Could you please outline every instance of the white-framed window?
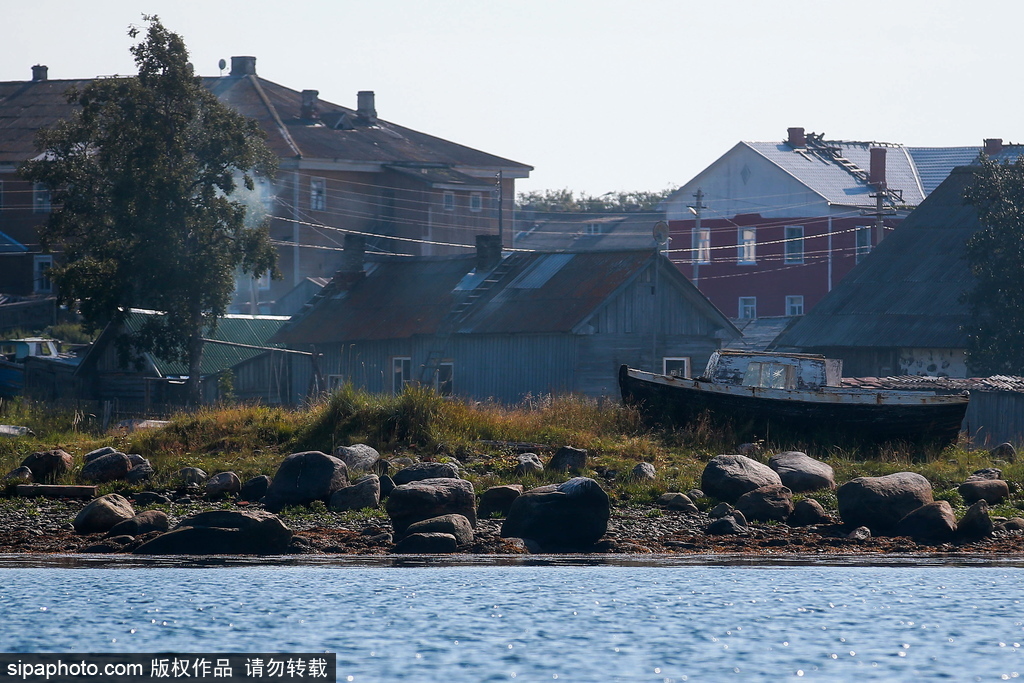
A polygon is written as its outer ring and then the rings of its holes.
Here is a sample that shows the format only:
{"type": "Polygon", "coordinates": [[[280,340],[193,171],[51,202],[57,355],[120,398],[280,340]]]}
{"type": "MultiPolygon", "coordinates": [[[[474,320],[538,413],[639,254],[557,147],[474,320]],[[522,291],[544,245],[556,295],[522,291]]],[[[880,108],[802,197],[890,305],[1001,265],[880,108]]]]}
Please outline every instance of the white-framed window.
{"type": "Polygon", "coordinates": [[[756,297],[750,296],[745,297],[739,297],[738,302],[738,317],[741,319],[756,319],[757,315],[756,308],[756,297]]]}
{"type": "Polygon", "coordinates": [[[444,211],[454,211],[455,207],[455,195],[453,191],[444,191],[442,197],[442,203],[444,211]]]}
{"type": "Polygon", "coordinates": [[[312,178],[310,181],[310,210],[322,211],[326,210],[326,179],[322,178],[312,178]]]}
{"type": "Polygon", "coordinates": [[[586,223],[586,234],[591,235],[600,235],[602,231],[600,223],[586,223]]]}
{"type": "Polygon", "coordinates": [[[756,265],[756,228],[750,227],[738,228],[738,264],[743,265],[756,265]]]}
{"type": "Polygon", "coordinates": [[[51,211],[51,192],[43,183],[34,183],[33,188],[33,213],[47,213],[51,211]]]}
{"type": "Polygon", "coordinates": [[[481,192],[472,192],[470,195],[470,212],[478,212],[482,211],[483,207],[483,200],[481,192]]]}
{"type": "Polygon", "coordinates": [[[801,295],[790,295],[785,297],[786,309],[786,316],[798,316],[804,314],[804,297],[801,295]]]}
{"type": "Polygon", "coordinates": [[[804,226],[785,226],[785,240],[784,263],[804,263],[804,226]]]}
{"type": "Polygon", "coordinates": [[[694,250],[697,263],[706,264],[711,262],[711,230],[708,228],[702,228],[698,229],[694,228],[692,235],[692,247],[694,250]]]}
{"type": "Polygon", "coordinates": [[[688,378],[691,377],[691,361],[690,357],[663,357],[663,375],[682,377],[688,378]]]}
{"type": "Polygon", "coordinates": [[[53,264],[53,259],[52,255],[34,255],[33,274],[33,291],[36,293],[51,293],[53,290],[53,284],[49,274],[53,264]]]}
{"type": "Polygon", "coordinates": [[[871,226],[857,226],[855,230],[856,240],[856,263],[860,263],[863,258],[872,250],[871,237],[871,226]]]}
{"type": "Polygon", "coordinates": [[[444,361],[439,364],[437,372],[435,375],[435,389],[440,396],[452,396],[454,387],[454,363],[451,361],[444,361]]]}
{"type": "Polygon", "coordinates": [[[404,387],[413,382],[411,357],[392,357],[392,392],[397,395],[403,393],[404,387]]]}

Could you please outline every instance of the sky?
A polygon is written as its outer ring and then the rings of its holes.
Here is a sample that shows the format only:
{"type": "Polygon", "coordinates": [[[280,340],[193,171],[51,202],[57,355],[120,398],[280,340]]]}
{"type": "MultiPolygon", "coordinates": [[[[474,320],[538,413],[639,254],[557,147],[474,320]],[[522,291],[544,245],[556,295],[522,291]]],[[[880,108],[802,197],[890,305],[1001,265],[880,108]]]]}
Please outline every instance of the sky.
{"type": "Polygon", "coordinates": [[[30,79],[32,64],[48,65],[50,79],[135,74],[127,27],[142,24],[142,14],[157,14],[167,28],[183,35],[199,75],[218,75],[218,61],[237,55],[255,55],[258,75],[296,90],[317,89],[321,98],[354,109],[358,90],[374,90],[380,118],[535,167],[529,179],[516,183],[519,191],[567,188],[596,195],[611,191],[660,190],[685,183],[741,140],[784,140],[787,127],[800,126],[833,139],[889,141],[916,146],[980,145],[984,137],[1023,142],[1022,92],[1018,82],[1024,43],[1016,39],[1016,28],[1024,22],[1024,3],[986,0],[862,0],[858,2],[783,0],[636,1],[574,0],[408,0],[250,1],[0,0],[0,81],[30,79]]]}

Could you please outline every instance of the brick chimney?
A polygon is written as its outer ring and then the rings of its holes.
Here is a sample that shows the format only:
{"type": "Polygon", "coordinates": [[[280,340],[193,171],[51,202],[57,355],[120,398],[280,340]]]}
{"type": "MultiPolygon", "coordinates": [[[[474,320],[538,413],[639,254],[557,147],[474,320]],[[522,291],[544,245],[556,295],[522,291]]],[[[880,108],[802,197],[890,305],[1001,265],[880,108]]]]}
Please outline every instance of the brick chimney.
{"type": "Polygon", "coordinates": [[[870,158],[869,175],[868,182],[877,189],[885,188],[887,184],[886,175],[886,148],[878,147],[873,147],[869,149],[870,158]]]}
{"type": "Polygon", "coordinates": [[[364,271],[364,267],[366,243],[366,236],[352,233],[346,233],[344,237],[341,267],[338,273],[355,274],[362,274],[364,271]]]}
{"type": "Polygon", "coordinates": [[[319,119],[319,101],[318,97],[319,93],[317,90],[303,90],[301,94],[301,106],[300,117],[301,119],[314,121],[319,119]]]}
{"type": "Polygon", "coordinates": [[[986,156],[993,156],[999,154],[1003,149],[1003,142],[1001,138],[984,139],[984,152],[986,156]]]}
{"type": "Polygon", "coordinates": [[[476,235],[476,268],[477,272],[493,269],[501,260],[502,244],[500,235],[476,235]]]}
{"type": "Polygon", "coordinates": [[[239,77],[247,75],[256,75],[256,70],[255,65],[256,61],[256,57],[252,56],[233,56],[231,59],[231,67],[230,76],[235,77],[239,77]]]}
{"type": "Polygon", "coordinates": [[[791,127],[787,129],[788,135],[788,144],[794,148],[802,148],[806,147],[805,129],[802,127],[791,127]]]}
{"type": "Polygon", "coordinates": [[[34,65],[32,68],[32,81],[35,82],[48,81],[48,67],[44,65],[34,65]]]}
{"type": "Polygon", "coordinates": [[[375,95],[374,91],[359,91],[357,95],[357,115],[361,118],[372,123],[377,121],[377,113],[375,107],[375,95]]]}

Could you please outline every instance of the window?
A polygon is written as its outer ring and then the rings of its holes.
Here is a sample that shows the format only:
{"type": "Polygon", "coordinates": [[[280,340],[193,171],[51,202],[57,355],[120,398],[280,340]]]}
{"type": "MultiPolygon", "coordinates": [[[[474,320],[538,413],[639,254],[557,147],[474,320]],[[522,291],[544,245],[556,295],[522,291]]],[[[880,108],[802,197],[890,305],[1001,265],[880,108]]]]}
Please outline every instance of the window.
{"type": "Polygon", "coordinates": [[[269,271],[268,271],[256,279],[258,291],[268,291],[271,287],[271,275],[269,271]]]}
{"type": "Polygon", "coordinates": [[[442,396],[451,396],[453,393],[453,376],[454,364],[450,361],[440,362],[435,378],[435,388],[438,394],[442,396]]]}
{"type": "Polygon", "coordinates": [[[795,389],[795,366],[778,363],[766,362],[750,362],[745,373],[742,385],[776,389],[795,389]]]}
{"type": "Polygon", "coordinates": [[[798,316],[804,314],[804,297],[801,295],[795,295],[791,296],[786,296],[786,316],[798,316]]]}
{"type": "Polygon", "coordinates": [[[785,254],[784,259],[785,263],[804,263],[804,230],[803,226],[785,226],[785,254]]]}
{"type": "Polygon", "coordinates": [[[310,210],[322,211],[326,210],[326,180],[322,178],[312,178],[310,182],[310,210]]]}
{"type": "Polygon", "coordinates": [[[482,195],[480,192],[473,192],[470,196],[470,211],[474,212],[478,212],[482,211],[483,206],[482,195]]]}
{"type": "Polygon", "coordinates": [[[738,264],[743,265],[752,265],[756,264],[756,228],[739,228],[738,233],[739,242],[738,249],[738,264]]]}
{"type": "Polygon", "coordinates": [[[695,229],[693,230],[692,243],[692,248],[695,252],[697,262],[701,264],[706,264],[711,262],[711,256],[710,252],[711,246],[711,232],[709,228],[695,229]]]}
{"type": "Polygon", "coordinates": [[[739,297],[738,316],[741,319],[756,319],[756,297],[739,297]]]}
{"type": "Polygon", "coordinates": [[[51,194],[49,189],[44,185],[40,183],[35,183],[33,187],[33,213],[47,213],[51,211],[51,194]]]}
{"type": "Polygon", "coordinates": [[[448,211],[454,211],[455,207],[455,196],[454,192],[450,191],[445,191],[442,196],[443,202],[443,210],[448,211]]]}
{"type": "Polygon", "coordinates": [[[406,386],[413,382],[411,357],[393,357],[393,373],[392,390],[394,394],[401,394],[406,386]]]}
{"type": "Polygon", "coordinates": [[[872,247],[871,242],[871,226],[856,226],[856,263],[860,263],[863,258],[870,252],[872,247]]]}
{"type": "Polygon", "coordinates": [[[663,357],[663,374],[673,376],[689,378],[691,376],[690,371],[690,357],[663,357]]]}
{"type": "Polygon", "coordinates": [[[34,272],[33,276],[34,282],[33,290],[37,293],[51,293],[53,290],[53,285],[50,276],[50,271],[52,267],[52,255],[38,255],[34,257],[34,272]]]}
{"type": "Polygon", "coordinates": [[[601,223],[587,223],[586,226],[586,234],[591,235],[600,235],[602,231],[601,230],[601,223]]]}

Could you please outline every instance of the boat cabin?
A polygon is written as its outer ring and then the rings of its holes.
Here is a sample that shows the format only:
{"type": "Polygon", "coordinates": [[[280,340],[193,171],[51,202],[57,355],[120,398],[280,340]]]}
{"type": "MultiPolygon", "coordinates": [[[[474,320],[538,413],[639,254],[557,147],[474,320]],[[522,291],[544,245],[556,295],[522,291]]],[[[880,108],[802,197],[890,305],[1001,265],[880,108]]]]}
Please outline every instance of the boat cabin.
{"type": "Polygon", "coordinates": [[[720,350],[713,353],[700,380],[720,384],[794,390],[817,390],[823,387],[840,387],[843,361],[814,354],[798,354],[728,350],[720,350]]]}
{"type": "Polygon", "coordinates": [[[58,340],[46,338],[22,338],[0,342],[0,354],[10,362],[19,362],[28,357],[49,356],[58,356],[58,340]]]}

